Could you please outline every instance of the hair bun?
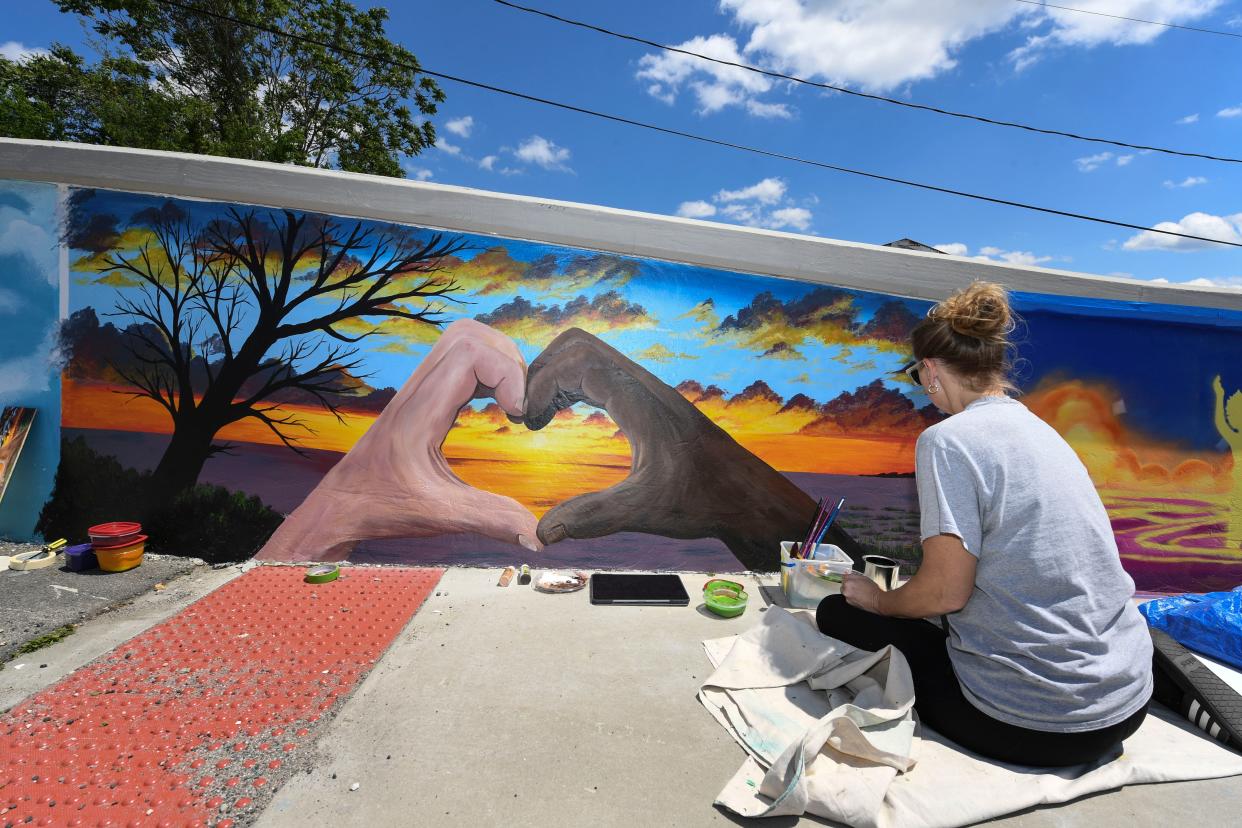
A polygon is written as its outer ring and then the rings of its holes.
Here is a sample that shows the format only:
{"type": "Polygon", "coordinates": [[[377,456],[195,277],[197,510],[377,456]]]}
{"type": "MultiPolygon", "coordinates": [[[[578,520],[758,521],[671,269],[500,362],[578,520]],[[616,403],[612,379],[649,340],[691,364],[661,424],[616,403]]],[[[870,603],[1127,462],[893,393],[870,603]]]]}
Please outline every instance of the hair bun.
{"type": "Polygon", "coordinates": [[[992,282],[975,281],[971,285],[949,297],[932,308],[929,317],[947,323],[956,333],[986,341],[1004,342],[1014,327],[1013,315],[1009,305],[1008,292],[1001,286],[992,282]]]}

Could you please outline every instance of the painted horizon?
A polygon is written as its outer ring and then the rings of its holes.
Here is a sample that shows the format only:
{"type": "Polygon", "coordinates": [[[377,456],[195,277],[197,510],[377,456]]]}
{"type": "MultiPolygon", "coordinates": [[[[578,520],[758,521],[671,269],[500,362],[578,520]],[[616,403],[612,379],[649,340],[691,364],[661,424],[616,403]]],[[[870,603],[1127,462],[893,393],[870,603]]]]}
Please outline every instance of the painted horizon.
{"type": "MultiPolygon", "coordinates": [[[[907,357],[909,330],[930,304],[880,294],[532,243],[461,234],[462,248],[441,260],[439,274],[456,284],[454,293],[433,300],[441,322],[471,317],[509,336],[529,364],[558,333],[574,327],[590,332],[651,372],[751,452],[810,491],[819,477],[850,498],[850,479],[876,475],[867,486],[890,488],[854,498],[855,514],[842,516],[853,533],[874,543],[910,545],[918,541],[912,484],[914,442],[922,429],[939,418],[919,391],[894,372],[907,357]]],[[[1192,588],[1242,581],[1236,453],[1217,425],[1212,379],[1220,375],[1229,393],[1242,386],[1242,366],[1227,363],[1226,354],[1242,352],[1242,313],[1185,309],[1017,294],[1014,306],[1025,316],[1018,381],[1026,404],[1068,439],[1093,476],[1113,520],[1124,562],[1142,589],[1192,588]]],[[[152,247],[151,216],[172,212],[200,226],[223,219],[230,206],[111,192],[75,191],[70,214],[70,337],[78,344],[63,376],[64,429],[134,455],[129,465],[148,468],[173,425],[167,412],[148,399],[126,397],[123,338],[137,318],[116,313],[118,299],[137,286],[106,261],[152,247]]],[[[531,431],[512,423],[496,404],[479,400],[462,409],[442,448],[456,475],[475,487],[512,497],[538,516],[569,497],[613,485],[626,477],[632,460],[629,442],[606,412],[580,405],[558,414],[555,430],[531,431]]],[[[358,370],[341,372],[335,398],[341,419],[304,394],[272,398],[279,410],[306,422],[296,441],[317,460],[297,463],[311,477],[351,448],[436,343],[439,327],[403,318],[366,316],[346,320],[339,328],[359,341],[358,370]]],[[[705,544],[639,536],[626,541],[659,547],[658,556],[629,556],[617,566],[727,569],[728,549],[704,556],[705,544]]],[[[444,563],[470,559],[460,540],[413,539],[375,544],[377,559],[444,563]]],[[[270,427],[245,419],[222,428],[218,435],[256,458],[289,451],[270,427]]],[[[224,458],[207,461],[203,479],[255,493],[285,512],[297,497],[228,474],[224,458]]],[[[607,539],[573,542],[576,552],[558,563],[600,565],[607,539]]],[[[210,345],[195,352],[205,366],[214,359],[210,345]]],[[[416,238],[431,232],[409,227],[416,238]]]]}

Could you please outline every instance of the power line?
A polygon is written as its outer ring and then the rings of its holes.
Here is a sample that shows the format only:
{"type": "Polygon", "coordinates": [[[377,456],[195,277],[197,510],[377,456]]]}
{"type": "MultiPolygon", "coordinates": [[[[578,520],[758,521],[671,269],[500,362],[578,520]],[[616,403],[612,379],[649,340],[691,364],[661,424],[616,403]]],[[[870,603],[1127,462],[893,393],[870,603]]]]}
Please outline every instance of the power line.
{"type": "Polygon", "coordinates": [[[1233,163],[1242,163],[1242,158],[1219,156],[1204,153],[1151,146],[1007,121],[876,95],[845,87],[811,80],[730,60],[718,58],[598,26],[506,0],[492,0],[497,4],[573,26],[667,51],[693,57],[718,64],[746,70],[760,75],[926,112],[998,126],[1019,129],[1035,133],[1058,136],[1081,141],[1103,144],[1129,149],[1149,151],[1178,156],[1233,163]]]}
{"type": "MultiPolygon", "coordinates": [[[[419,67],[413,63],[386,60],[382,61],[430,76],[536,103],[709,144],[853,175],[981,201],[1129,229],[1242,248],[1242,242],[1233,242],[1156,228],[963,191],[855,169],[691,133],[539,97],[419,67]]],[[[187,12],[219,20],[360,58],[375,59],[374,55],[268,26],[241,20],[234,17],[171,0],[152,0],[157,4],[177,8],[187,12]]]]}
{"type": "Polygon", "coordinates": [[[1176,24],[1166,22],[1149,20],[1077,8],[1057,5],[1036,0],[1014,0],[1017,2],[1037,6],[1128,21],[1208,34],[1237,38],[1242,38],[1242,33],[1231,32],[1176,24]]]}

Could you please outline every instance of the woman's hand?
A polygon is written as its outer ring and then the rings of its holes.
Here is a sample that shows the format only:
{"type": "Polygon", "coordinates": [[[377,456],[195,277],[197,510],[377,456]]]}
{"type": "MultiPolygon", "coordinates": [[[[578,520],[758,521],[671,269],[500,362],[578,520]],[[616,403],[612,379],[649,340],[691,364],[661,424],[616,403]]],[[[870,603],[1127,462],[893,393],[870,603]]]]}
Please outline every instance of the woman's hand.
{"type": "Polygon", "coordinates": [[[882,590],[874,581],[862,575],[851,572],[846,575],[842,583],[842,594],[851,606],[876,614],[881,614],[879,604],[882,590]]]}

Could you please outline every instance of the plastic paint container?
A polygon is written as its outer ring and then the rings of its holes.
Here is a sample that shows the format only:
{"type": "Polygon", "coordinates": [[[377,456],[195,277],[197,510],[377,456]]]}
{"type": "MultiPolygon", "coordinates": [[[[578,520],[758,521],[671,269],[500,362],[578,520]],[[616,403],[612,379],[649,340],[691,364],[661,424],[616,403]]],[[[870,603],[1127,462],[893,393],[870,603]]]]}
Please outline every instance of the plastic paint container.
{"type": "Polygon", "coordinates": [[[91,541],[96,549],[103,548],[127,546],[135,542],[142,532],[142,525],[136,522],[120,521],[114,521],[89,527],[88,532],[91,541]]]}
{"type": "Polygon", "coordinates": [[[98,568],[98,561],[93,546],[88,543],[68,547],[64,550],[67,568],[72,571],[81,571],[98,568]]]}
{"type": "Polygon", "coordinates": [[[832,544],[819,544],[811,549],[813,557],[809,559],[791,557],[790,553],[793,543],[784,541],[781,545],[781,586],[791,606],[797,608],[815,608],[823,598],[840,593],[842,577],[853,569],[853,561],[843,550],[832,544]]]}
{"type": "Polygon", "coordinates": [[[142,562],[147,535],[139,535],[137,540],[126,546],[118,547],[95,547],[95,552],[100,569],[110,572],[119,572],[128,570],[139,566],[142,562]]]}

